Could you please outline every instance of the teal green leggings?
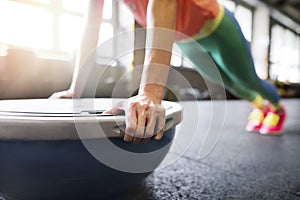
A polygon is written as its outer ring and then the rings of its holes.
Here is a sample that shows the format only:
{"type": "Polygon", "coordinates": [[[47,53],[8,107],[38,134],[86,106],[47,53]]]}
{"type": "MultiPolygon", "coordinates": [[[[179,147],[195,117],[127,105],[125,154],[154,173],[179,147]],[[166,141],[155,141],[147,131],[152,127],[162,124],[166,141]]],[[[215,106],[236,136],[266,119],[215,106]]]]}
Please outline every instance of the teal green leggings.
{"type": "Polygon", "coordinates": [[[229,11],[225,9],[224,17],[215,31],[206,37],[192,42],[177,42],[183,53],[191,62],[202,76],[212,82],[217,84],[224,85],[227,90],[237,97],[247,100],[251,102],[259,95],[266,99],[271,103],[275,105],[279,103],[279,97],[274,86],[269,83],[268,81],[262,80],[258,77],[255,71],[253,60],[250,50],[249,45],[245,39],[238,24],[233,15],[229,11]],[[212,63],[218,67],[212,67],[212,63]],[[217,76],[221,75],[222,80],[217,76]],[[215,73],[217,68],[219,73],[215,73]]]}

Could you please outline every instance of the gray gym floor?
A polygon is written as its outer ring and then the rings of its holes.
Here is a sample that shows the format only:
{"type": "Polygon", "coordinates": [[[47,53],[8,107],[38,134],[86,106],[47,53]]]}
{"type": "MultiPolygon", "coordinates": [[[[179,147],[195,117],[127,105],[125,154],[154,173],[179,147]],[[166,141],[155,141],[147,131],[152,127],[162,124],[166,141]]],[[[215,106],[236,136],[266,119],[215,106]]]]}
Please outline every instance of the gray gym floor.
{"type": "MultiPolygon", "coordinates": [[[[196,137],[193,144],[183,154],[173,147],[169,154],[174,156],[181,157],[176,161],[168,166],[156,171],[145,180],[141,185],[123,193],[117,195],[118,199],[136,199],[140,200],[149,199],[153,200],[170,199],[270,199],[300,199],[300,99],[286,99],[284,101],[288,114],[283,136],[267,136],[256,133],[249,133],[243,130],[251,108],[247,102],[238,100],[226,102],[226,110],[225,121],[223,129],[216,124],[212,126],[212,129],[216,128],[221,130],[221,135],[216,145],[208,156],[201,159],[199,156],[200,150],[203,140],[202,134],[207,132],[210,120],[206,113],[211,113],[209,101],[198,102],[198,109],[196,102],[183,102],[184,112],[184,123],[190,124],[188,126],[179,128],[178,135],[186,134],[193,132],[194,124],[198,122],[198,137],[196,137]],[[200,112],[199,119],[190,119],[197,110],[200,112]]],[[[180,143],[184,143],[182,137],[178,137],[180,143]]],[[[225,102],[216,102],[216,104],[222,104],[225,102]]]]}
{"type": "Polygon", "coordinates": [[[131,189],[111,197],[111,199],[145,200],[180,199],[278,199],[300,199],[300,99],[285,99],[284,101],[288,114],[283,136],[267,136],[256,133],[247,133],[244,129],[251,107],[247,102],[239,100],[221,101],[217,101],[213,103],[219,110],[212,111],[211,101],[187,102],[181,103],[184,108],[182,124],[177,127],[177,135],[168,156],[173,158],[169,164],[154,172],[141,184],[131,189]],[[220,132],[220,137],[212,151],[206,157],[201,158],[200,150],[205,140],[205,133],[213,134],[220,132]],[[213,115],[217,117],[217,122],[211,121],[213,115]],[[225,119],[223,124],[221,119],[225,119]]]}

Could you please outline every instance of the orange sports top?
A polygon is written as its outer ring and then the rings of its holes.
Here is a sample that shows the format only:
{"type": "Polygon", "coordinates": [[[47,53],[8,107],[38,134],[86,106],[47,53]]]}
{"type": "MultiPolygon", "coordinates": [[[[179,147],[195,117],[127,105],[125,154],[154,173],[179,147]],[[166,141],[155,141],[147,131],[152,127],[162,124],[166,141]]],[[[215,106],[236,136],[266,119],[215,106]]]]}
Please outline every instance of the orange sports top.
{"type": "MultiPolygon", "coordinates": [[[[206,20],[214,18],[218,13],[219,9],[219,5],[217,0],[177,0],[177,14],[176,31],[184,34],[188,36],[192,36],[198,32],[199,32],[206,20]]],[[[127,5],[134,15],[137,22],[144,27],[146,27],[146,16],[148,0],[122,0],[127,5]]]]}

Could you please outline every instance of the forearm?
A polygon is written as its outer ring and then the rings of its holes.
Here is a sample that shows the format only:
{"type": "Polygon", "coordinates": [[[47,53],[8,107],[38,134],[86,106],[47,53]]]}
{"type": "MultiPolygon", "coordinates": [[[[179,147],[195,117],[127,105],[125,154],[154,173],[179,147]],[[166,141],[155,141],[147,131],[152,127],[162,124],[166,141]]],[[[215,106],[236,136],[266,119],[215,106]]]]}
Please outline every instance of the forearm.
{"type": "Polygon", "coordinates": [[[82,91],[79,91],[84,87],[86,80],[87,76],[92,67],[94,62],[93,55],[96,51],[100,26],[102,19],[102,15],[104,0],[90,0],[89,6],[87,14],[85,26],[82,38],[78,52],[76,58],[72,81],[71,86],[69,90],[74,93],[80,96],[82,91]],[[87,63],[88,59],[92,63],[87,63]]]}
{"type": "Polygon", "coordinates": [[[81,44],[76,56],[75,64],[74,69],[72,81],[70,89],[73,92],[75,92],[75,88],[77,87],[77,91],[79,86],[82,86],[86,83],[83,83],[92,67],[92,62],[91,63],[87,63],[87,61],[92,61],[94,57],[93,54],[97,51],[95,51],[97,44],[98,38],[96,39],[88,38],[88,34],[84,36],[81,42],[81,44]]]}
{"type": "Polygon", "coordinates": [[[176,0],[149,0],[147,11],[147,34],[146,49],[146,53],[143,72],[140,87],[139,94],[149,93],[155,96],[159,102],[163,97],[164,91],[168,76],[170,61],[172,53],[172,47],[174,42],[175,32],[177,5],[176,0]]]}

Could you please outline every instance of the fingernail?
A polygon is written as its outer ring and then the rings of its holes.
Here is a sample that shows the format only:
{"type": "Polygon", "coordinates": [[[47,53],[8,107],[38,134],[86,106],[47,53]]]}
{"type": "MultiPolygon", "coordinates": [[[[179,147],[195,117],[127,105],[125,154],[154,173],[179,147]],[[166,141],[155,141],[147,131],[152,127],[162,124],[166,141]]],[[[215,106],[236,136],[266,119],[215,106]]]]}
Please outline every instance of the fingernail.
{"type": "Polygon", "coordinates": [[[154,138],[155,140],[159,140],[163,137],[163,133],[161,132],[159,132],[154,138]]]}
{"type": "Polygon", "coordinates": [[[126,134],[123,138],[124,141],[128,142],[132,142],[132,137],[127,135],[126,134]]]}

